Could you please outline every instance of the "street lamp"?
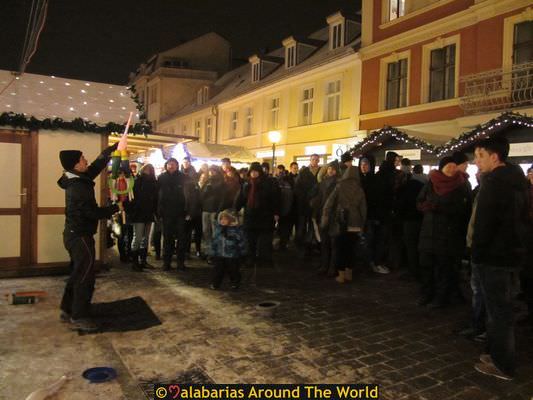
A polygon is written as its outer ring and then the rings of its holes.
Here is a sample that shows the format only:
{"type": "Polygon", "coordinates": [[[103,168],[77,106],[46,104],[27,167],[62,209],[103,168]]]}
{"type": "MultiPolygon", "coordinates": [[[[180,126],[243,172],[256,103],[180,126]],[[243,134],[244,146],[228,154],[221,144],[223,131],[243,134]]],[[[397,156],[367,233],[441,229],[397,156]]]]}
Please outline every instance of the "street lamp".
{"type": "Polygon", "coordinates": [[[281,133],[278,131],[270,131],[268,134],[269,140],[272,144],[272,173],[274,173],[275,163],[275,148],[276,144],[280,142],[281,137],[281,133]]]}

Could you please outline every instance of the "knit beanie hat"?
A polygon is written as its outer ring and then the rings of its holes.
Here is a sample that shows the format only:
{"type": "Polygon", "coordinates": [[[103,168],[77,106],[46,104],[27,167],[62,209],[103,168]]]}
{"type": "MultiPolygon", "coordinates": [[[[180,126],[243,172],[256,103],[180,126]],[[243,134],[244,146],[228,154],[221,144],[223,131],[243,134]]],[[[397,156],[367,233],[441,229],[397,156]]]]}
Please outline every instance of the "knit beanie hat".
{"type": "Polygon", "coordinates": [[[350,161],[353,161],[353,156],[348,152],[346,152],[342,154],[341,159],[341,163],[343,163],[343,164],[350,161]]]}
{"type": "Polygon", "coordinates": [[[75,165],[79,162],[82,155],[82,152],[78,150],[64,150],[60,152],[59,156],[61,164],[64,169],[64,170],[69,171],[73,169],[75,165]]]}
{"type": "Polygon", "coordinates": [[[454,158],[450,156],[449,156],[442,158],[439,162],[438,168],[441,172],[445,166],[450,163],[455,163],[454,158]]]}
{"type": "Polygon", "coordinates": [[[454,152],[452,156],[455,163],[458,165],[462,164],[469,161],[468,158],[465,153],[461,152],[454,152]]]}
{"type": "Polygon", "coordinates": [[[263,170],[261,164],[258,162],[253,162],[250,164],[249,171],[249,172],[253,171],[257,171],[258,172],[261,174],[263,173],[263,170]]]}

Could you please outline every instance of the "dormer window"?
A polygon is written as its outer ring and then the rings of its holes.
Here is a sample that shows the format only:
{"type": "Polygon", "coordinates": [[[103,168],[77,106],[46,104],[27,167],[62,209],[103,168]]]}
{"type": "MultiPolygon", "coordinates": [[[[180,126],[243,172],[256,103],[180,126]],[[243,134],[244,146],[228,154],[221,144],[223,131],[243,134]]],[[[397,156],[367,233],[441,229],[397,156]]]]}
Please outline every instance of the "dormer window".
{"type": "Polygon", "coordinates": [[[255,82],[259,81],[261,78],[261,62],[259,61],[252,65],[252,81],[255,82]]]}
{"type": "Polygon", "coordinates": [[[298,44],[296,40],[293,36],[291,36],[282,41],[282,43],[285,49],[285,66],[287,69],[291,68],[295,66],[299,63],[297,52],[298,48],[298,44]]]}
{"type": "Polygon", "coordinates": [[[294,67],[296,64],[296,45],[292,45],[292,46],[286,48],[286,67],[289,68],[294,67]]]}
{"type": "Polygon", "coordinates": [[[332,26],[331,45],[331,49],[333,50],[342,47],[343,43],[342,42],[343,35],[342,34],[343,27],[341,23],[332,26]]]}
{"type": "Polygon", "coordinates": [[[209,87],[207,86],[203,86],[197,93],[197,104],[200,105],[205,104],[209,99],[209,87]]]}
{"type": "Polygon", "coordinates": [[[260,81],[262,73],[262,63],[260,58],[256,55],[253,56],[249,58],[249,62],[251,63],[252,75],[252,82],[256,82],[260,81]]]}
{"type": "Polygon", "coordinates": [[[330,45],[330,50],[334,50],[344,46],[345,30],[345,19],[343,15],[339,12],[327,18],[327,21],[330,27],[329,41],[330,45]]]}

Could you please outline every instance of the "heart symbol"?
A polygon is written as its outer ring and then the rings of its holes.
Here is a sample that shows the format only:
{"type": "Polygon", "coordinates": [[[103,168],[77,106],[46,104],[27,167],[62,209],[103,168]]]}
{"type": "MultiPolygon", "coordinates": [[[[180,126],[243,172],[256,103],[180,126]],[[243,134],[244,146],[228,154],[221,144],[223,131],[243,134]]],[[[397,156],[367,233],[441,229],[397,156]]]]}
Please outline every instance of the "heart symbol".
{"type": "Polygon", "coordinates": [[[177,399],[179,395],[180,391],[180,387],[177,385],[170,385],[168,388],[170,393],[173,397],[171,398],[176,399],[177,399]]]}

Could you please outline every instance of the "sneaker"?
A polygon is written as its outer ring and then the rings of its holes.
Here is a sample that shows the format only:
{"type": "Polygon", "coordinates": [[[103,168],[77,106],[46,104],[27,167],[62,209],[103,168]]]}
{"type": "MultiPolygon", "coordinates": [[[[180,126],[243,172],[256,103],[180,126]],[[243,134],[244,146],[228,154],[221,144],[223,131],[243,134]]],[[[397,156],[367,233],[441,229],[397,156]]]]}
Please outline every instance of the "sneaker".
{"type": "Polygon", "coordinates": [[[481,354],[479,359],[480,359],[481,362],[485,364],[493,364],[492,359],[490,355],[485,353],[486,354],[481,354]]]}
{"type": "Polygon", "coordinates": [[[375,273],[384,274],[389,274],[390,272],[389,268],[385,267],[387,266],[378,265],[374,265],[372,268],[375,273]]]}
{"type": "Polygon", "coordinates": [[[70,321],[72,325],[71,328],[73,330],[77,330],[81,332],[88,333],[96,332],[99,328],[98,327],[92,320],[83,318],[81,319],[72,319],[71,317],[70,321]]]}
{"type": "Polygon", "coordinates": [[[509,381],[513,380],[512,376],[506,374],[500,370],[491,362],[489,363],[481,363],[475,364],[475,368],[478,372],[504,380],[509,381]]]}
{"type": "Polygon", "coordinates": [[[63,323],[70,323],[71,316],[70,315],[70,314],[64,311],[61,311],[60,316],[60,321],[63,323]]]}
{"type": "Polygon", "coordinates": [[[211,290],[216,290],[219,288],[214,285],[215,284],[210,284],[209,287],[211,290]]]}

